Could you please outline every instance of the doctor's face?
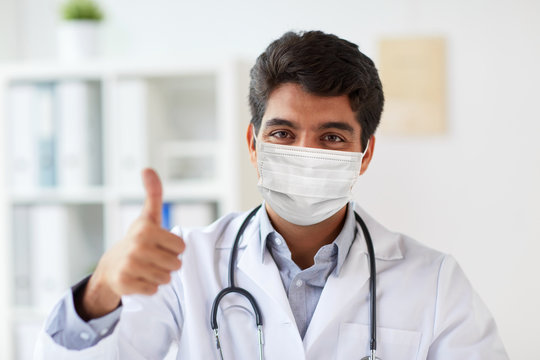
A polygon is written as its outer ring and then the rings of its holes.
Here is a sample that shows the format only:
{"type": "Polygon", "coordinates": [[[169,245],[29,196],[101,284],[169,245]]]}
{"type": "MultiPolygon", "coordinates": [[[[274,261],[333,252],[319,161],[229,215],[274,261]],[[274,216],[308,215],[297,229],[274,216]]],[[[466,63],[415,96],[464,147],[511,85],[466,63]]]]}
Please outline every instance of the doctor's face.
{"type": "Polygon", "coordinates": [[[300,85],[292,83],[285,83],[277,88],[270,94],[257,139],[264,142],[296,146],[348,151],[362,151],[360,142],[361,134],[361,129],[350,106],[348,96],[322,97],[305,92],[300,85]]]}
{"type": "MultiPolygon", "coordinates": [[[[305,92],[300,85],[292,83],[285,83],[276,88],[270,95],[257,137],[257,141],[286,145],[355,152],[363,151],[361,144],[361,127],[356,119],[347,95],[335,96],[319,96],[305,92]]],[[[256,168],[256,151],[253,139],[252,125],[249,126],[247,134],[247,138],[250,149],[251,161],[256,168]]],[[[372,136],[363,162],[361,174],[365,171],[370,161],[374,143],[374,139],[372,136]]]]}

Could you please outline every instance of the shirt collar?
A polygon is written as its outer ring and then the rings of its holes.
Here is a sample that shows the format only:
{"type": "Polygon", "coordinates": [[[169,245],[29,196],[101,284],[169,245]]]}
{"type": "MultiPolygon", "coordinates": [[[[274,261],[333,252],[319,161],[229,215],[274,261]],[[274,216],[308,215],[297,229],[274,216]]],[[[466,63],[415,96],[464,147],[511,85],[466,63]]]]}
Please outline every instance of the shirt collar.
{"type": "MultiPolygon", "coordinates": [[[[338,248],[337,255],[336,273],[339,274],[342,267],[348,254],[357,232],[356,220],[354,214],[354,205],[350,202],[348,205],[347,212],[344,224],[340,232],[333,243],[338,248]]],[[[277,232],[273,227],[269,219],[264,202],[263,203],[262,208],[259,212],[261,248],[261,262],[263,261],[265,252],[267,249],[267,241],[271,234],[277,232]]]]}

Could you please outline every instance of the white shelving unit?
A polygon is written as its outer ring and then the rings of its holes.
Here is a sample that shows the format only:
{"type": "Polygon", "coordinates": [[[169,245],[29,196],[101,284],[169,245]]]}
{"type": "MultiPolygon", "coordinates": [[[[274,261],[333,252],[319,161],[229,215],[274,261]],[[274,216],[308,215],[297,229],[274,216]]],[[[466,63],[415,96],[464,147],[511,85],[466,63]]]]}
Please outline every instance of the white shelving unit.
{"type": "Polygon", "coordinates": [[[0,144],[2,151],[0,162],[0,264],[0,319],[0,359],[25,360],[31,352],[31,339],[50,309],[51,297],[59,288],[64,289],[92,270],[103,251],[122,237],[127,225],[137,213],[145,197],[139,175],[143,166],[152,166],[158,170],[164,184],[164,211],[176,211],[171,221],[208,222],[227,212],[247,209],[260,201],[256,188],[256,175],[249,162],[244,133],[249,122],[247,99],[249,65],[238,62],[217,65],[139,64],[90,63],[77,65],[39,64],[0,66],[0,144]],[[39,101],[27,107],[14,104],[36,88],[40,88],[39,101]],[[69,157],[72,148],[86,160],[85,171],[70,169],[78,163],[69,157]],[[25,152],[37,158],[38,165],[24,159],[25,152]],[[91,126],[82,130],[72,125],[78,121],[91,126]],[[52,154],[55,164],[50,168],[45,157],[52,154]]]}

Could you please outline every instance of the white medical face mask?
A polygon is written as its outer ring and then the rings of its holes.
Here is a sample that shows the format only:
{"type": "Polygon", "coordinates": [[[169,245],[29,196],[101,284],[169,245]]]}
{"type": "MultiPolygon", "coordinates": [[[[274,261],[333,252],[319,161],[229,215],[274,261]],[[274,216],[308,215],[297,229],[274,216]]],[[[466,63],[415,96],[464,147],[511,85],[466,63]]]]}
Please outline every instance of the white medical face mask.
{"type": "Polygon", "coordinates": [[[305,226],[318,223],[334,215],[352,199],[352,189],[359,175],[363,157],[365,153],[340,151],[257,142],[257,160],[259,175],[258,188],[264,199],[279,216],[291,223],[305,226]]]}

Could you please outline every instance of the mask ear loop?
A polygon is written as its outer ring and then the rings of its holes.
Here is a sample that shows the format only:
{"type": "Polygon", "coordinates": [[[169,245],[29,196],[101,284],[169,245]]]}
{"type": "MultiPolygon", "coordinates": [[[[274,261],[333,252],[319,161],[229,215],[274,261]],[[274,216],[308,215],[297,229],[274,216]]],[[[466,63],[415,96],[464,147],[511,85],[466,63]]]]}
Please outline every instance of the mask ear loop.
{"type": "Polygon", "coordinates": [[[362,156],[362,160],[368,150],[370,141],[370,139],[368,139],[366,146],[363,152],[361,152],[362,156]]]}
{"type": "Polygon", "coordinates": [[[255,132],[255,127],[252,123],[252,130],[253,144],[252,148],[255,150],[257,150],[257,136],[255,132]]]}

